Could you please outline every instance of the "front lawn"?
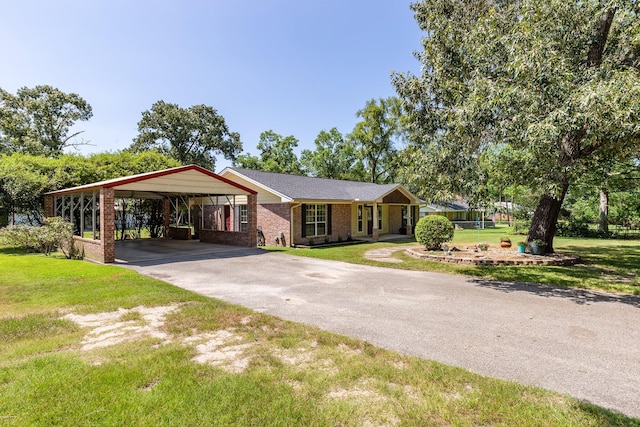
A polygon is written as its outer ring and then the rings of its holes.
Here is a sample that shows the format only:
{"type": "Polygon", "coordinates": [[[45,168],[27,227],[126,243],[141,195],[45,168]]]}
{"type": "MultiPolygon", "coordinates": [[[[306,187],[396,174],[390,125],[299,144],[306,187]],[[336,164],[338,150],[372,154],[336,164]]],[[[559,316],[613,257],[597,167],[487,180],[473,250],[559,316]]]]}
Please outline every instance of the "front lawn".
{"type": "Polygon", "coordinates": [[[640,425],[640,421],[556,393],[476,375],[465,370],[387,351],[363,342],[283,320],[195,294],[125,269],[38,255],[26,255],[0,247],[0,426],[48,425],[225,426],[425,425],[576,426],[640,425]]]}
{"type": "MultiPolygon", "coordinates": [[[[418,244],[413,241],[382,242],[347,246],[306,249],[267,247],[273,251],[280,251],[295,255],[343,261],[352,263],[413,270],[443,272],[499,280],[538,283],[640,295],[640,240],[591,239],[583,238],[563,238],[559,237],[554,240],[555,251],[578,254],[582,261],[577,265],[568,267],[560,266],[474,266],[442,263],[413,258],[400,251],[394,253],[394,257],[401,259],[401,263],[389,263],[367,259],[364,254],[371,249],[418,244]]],[[[471,246],[481,242],[490,244],[490,248],[499,248],[500,237],[506,234],[506,227],[497,227],[489,229],[481,230],[479,236],[477,230],[456,230],[452,245],[460,247],[471,246]]],[[[517,242],[525,239],[525,236],[510,236],[513,244],[511,250],[515,251],[517,242]]]]}

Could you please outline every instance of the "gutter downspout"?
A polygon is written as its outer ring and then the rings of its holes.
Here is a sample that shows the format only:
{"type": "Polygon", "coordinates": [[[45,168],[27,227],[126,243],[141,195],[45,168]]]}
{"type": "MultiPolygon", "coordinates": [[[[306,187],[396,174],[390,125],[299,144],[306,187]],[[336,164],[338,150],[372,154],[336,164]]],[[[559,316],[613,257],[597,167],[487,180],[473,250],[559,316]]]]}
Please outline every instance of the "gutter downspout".
{"type": "Polygon", "coordinates": [[[302,203],[296,203],[298,204],[291,205],[290,208],[290,230],[289,247],[294,247],[295,245],[293,241],[294,233],[293,224],[294,226],[294,221],[293,210],[298,207],[302,206],[302,203]]]}

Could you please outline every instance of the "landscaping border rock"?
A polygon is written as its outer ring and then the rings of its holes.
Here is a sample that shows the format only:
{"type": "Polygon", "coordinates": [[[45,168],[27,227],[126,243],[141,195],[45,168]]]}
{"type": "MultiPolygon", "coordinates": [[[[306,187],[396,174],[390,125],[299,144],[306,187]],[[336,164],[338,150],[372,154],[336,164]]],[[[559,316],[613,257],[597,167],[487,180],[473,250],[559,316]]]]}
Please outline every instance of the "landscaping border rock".
{"type": "Polygon", "coordinates": [[[499,266],[522,265],[563,266],[572,266],[580,261],[579,256],[571,254],[550,254],[542,256],[525,253],[524,254],[511,251],[506,251],[494,250],[475,252],[471,250],[453,251],[448,255],[441,251],[429,251],[421,247],[412,247],[404,250],[408,255],[418,258],[427,260],[457,264],[499,266]]]}

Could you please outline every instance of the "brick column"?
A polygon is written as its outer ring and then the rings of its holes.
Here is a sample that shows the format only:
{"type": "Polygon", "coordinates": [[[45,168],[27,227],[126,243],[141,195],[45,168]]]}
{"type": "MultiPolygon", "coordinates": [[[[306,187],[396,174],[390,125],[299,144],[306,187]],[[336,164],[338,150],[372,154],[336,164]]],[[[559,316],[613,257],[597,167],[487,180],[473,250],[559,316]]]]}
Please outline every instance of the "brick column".
{"type": "Polygon", "coordinates": [[[166,196],[163,200],[163,235],[165,239],[169,239],[170,214],[170,201],[166,196]]]}
{"type": "Polygon", "coordinates": [[[101,241],[103,252],[103,263],[111,263],[115,261],[115,219],[114,196],[114,188],[102,188],[100,191],[100,219],[101,241]]]}
{"type": "Polygon", "coordinates": [[[44,211],[45,217],[50,218],[54,216],[54,197],[51,195],[45,195],[44,204],[44,211]]]}
{"type": "Polygon", "coordinates": [[[248,219],[248,225],[249,229],[248,231],[250,235],[249,242],[250,247],[257,247],[257,194],[249,194],[247,197],[247,201],[248,209],[247,207],[248,219]]]}

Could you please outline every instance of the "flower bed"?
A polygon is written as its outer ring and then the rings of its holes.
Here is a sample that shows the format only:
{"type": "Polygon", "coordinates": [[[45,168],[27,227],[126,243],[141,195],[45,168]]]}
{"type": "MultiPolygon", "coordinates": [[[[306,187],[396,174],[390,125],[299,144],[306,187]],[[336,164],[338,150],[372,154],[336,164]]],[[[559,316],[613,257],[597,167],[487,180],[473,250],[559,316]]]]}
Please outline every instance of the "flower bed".
{"type": "Polygon", "coordinates": [[[505,266],[512,265],[526,265],[565,266],[573,265],[579,262],[580,258],[576,255],[568,254],[550,254],[542,256],[525,253],[519,253],[512,251],[496,250],[492,250],[476,252],[470,249],[460,250],[454,250],[446,254],[442,251],[429,251],[421,247],[407,248],[406,253],[411,256],[432,261],[472,265],[501,265],[505,266]]]}

